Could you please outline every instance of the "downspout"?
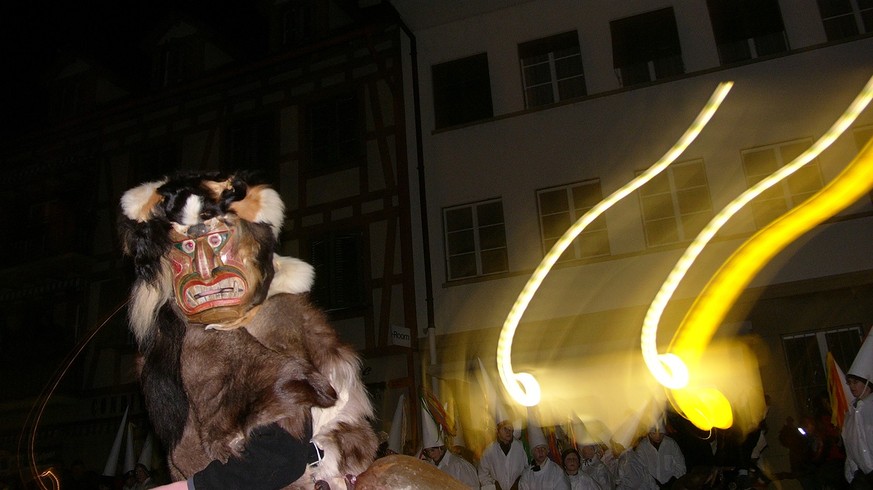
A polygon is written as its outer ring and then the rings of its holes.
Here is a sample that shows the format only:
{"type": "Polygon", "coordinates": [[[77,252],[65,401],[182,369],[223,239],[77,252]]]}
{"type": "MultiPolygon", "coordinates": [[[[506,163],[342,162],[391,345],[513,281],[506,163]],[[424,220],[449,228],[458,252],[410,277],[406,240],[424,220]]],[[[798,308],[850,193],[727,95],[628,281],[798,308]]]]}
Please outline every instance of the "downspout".
{"type": "Polygon", "coordinates": [[[424,263],[427,334],[431,368],[436,367],[436,345],[432,279],[426,193],[421,115],[421,109],[416,38],[413,32],[403,20],[396,8],[390,2],[385,2],[390,8],[400,27],[409,39],[412,70],[413,105],[414,109],[415,136],[419,191],[424,263]]]}

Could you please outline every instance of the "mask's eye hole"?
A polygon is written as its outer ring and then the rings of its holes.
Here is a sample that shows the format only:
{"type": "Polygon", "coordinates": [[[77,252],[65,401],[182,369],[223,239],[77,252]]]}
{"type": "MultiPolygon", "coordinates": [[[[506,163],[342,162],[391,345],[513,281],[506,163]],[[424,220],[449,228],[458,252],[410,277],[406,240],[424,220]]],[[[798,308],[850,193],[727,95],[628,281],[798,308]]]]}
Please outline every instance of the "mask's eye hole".
{"type": "Polygon", "coordinates": [[[184,240],[175,244],[178,249],[187,254],[193,253],[195,249],[195,240],[184,240]]]}
{"type": "Polygon", "coordinates": [[[224,242],[226,238],[226,234],[222,233],[214,233],[207,236],[208,245],[214,249],[216,249],[221,246],[224,242]]]}

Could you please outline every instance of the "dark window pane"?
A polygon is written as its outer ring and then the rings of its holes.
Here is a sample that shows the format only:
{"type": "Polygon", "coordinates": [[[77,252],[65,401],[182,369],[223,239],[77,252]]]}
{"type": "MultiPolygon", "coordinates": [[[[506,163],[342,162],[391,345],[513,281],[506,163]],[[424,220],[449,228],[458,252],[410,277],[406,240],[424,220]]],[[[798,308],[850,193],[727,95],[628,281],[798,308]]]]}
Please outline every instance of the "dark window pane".
{"type": "Polygon", "coordinates": [[[539,195],[540,209],[542,214],[549,214],[568,211],[569,207],[565,188],[552,191],[542,192],[539,195]]]}
{"type": "Polygon", "coordinates": [[[827,38],[829,41],[838,40],[854,36],[858,34],[858,28],[853,15],[849,15],[831,18],[822,21],[825,29],[827,38]]]}
{"type": "Polygon", "coordinates": [[[527,107],[533,107],[545,105],[555,102],[554,95],[554,90],[550,84],[530,88],[525,92],[527,107]]]}
{"type": "Polygon", "coordinates": [[[679,189],[676,193],[678,204],[680,214],[687,214],[711,209],[710,197],[708,187],[702,186],[685,189],[679,189]]]}
{"type": "Polygon", "coordinates": [[[672,217],[666,219],[646,221],[646,235],[650,246],[656,246],[670,243],[674,243],[678,241],[678,232],[675,221],[672,217]]]}
{"type": "Polygon", "coordinates": [[[710,18],[722,64],[726,64],[784,51],[788,49],[781,12],[777,0],[707,0],[710,18]],[[750,40],[754,43],[756,52],[752,52],[749,44],[750,40]]]}
{"type": "Polygon", "coordinates": [[[815,406],[815,398],[823,389],[826,393],[827,386],[825,373],[815,336],[811,335],[798,337],[783,340],[783,344],[787,362],[791,372],[791,379],[794,386],[796,401],[804,414],[812,414],[815,406]]]}
{"type": "Polygon", "coordinates": [[[542,217],[543,236],[547,238],[559,238],[567,230],[570,225],[570,217],[569,213],[562,213],[558,214],[547,215],[542,217]]]}
{"type": "Polygon", "coordinates": [[[363,302],[363,273],[361,249],[362,234],[355,232],[350,233],[330,233],[317,239],[311,240],[309,245],[310,261],[316,270],[315,279],[312,290],[312,297],[316,304],[328,310],[334,310],[360,306],[363,302]]]}
{"type": "Polygon", "coordinates": [[[620,72],[622,85],[627,86],[648,81],[651,77],[648,64],[653,62],[656,78],[684,73],[678,32],[672,7],[671,7],[610,22],[613,47],[613,66],[620,72]]]}
{"type": "Polygon", "coordinates": [[[323,173],[348,168],[358,163],[363,154],[361,135],[361,121],[358,109],[357,98],[351,94],[347,94],[310,105],[307,111],[307,136],[309,144],[309,170],[318,173],[323,173]]]}
{"type": "Polygon", "coordinates": [[[822,17],[833,17],[841,14],[852,13],[852,8],[849,0],[817,0],[818,6],[822,17]]]}
{"type": "Polygon", "coordinates": [[[827,350],[831,352],[835,360],[844,372],[849,369],[855,358],[860,348],[862,341],[860,326],[855,326],[847,329],[826,333],[827,350]]]}
{"type": "Polygon", "coordinates": [[[446,219],[446,228],[448,232],[465,229],[472,229],[473,225],[473,219],[472,210],[469,206],[464,208],[459,208],[446,211],[445,215],[446,219]]]}
{"type": "Polygon", "coordinates": [[[455,279],[474,276],[477,275],[476,258],[475,253],[454,256],[449,258],[449,269],[450,279],[455,279]]]}
{"type": "Polygon", "coordinates": [[[646,220],[652,220],[670,217],[674,216],[674,211],[672,198],[670,194],[661,194],[642,198],[643,213],[646,220]]]}
{"type": "Polygon", "coordinates": [[[501,224],[499,225],[494,225],[480,228],[479,232],[480,246],[482,250],[505,247],[506,247],[504,226],[501,224]]]}
{"type": "Polygon", "coordinates": [[[482,265],[482,274],[490,274],[508,271],[508,260],[505,247],[504,249],[499,249],[483,251],[481,255],[482,265]]]}
{"type": "Polygon", "coordinates": [[[454,255],[463,253],[474,252],[475,248],[474,234],[472,229],[463,231],[455,232],[447,234],[448,241],[447,245],[449,254],[454,255]]]}
{"type": "Polygon", "coordinates": [[[640,194],[644,196],[652,194],[657,194],[669,192],[671,189],[667,173],[663,172],[650,179],[644,186],[640,188],[640,194]]]}
{"type": "Polygon", "coordinates": [[[503,224],[503,218],[502,203],[499,201],[488,203],[477,206],[477,215],[478,223],[479,227],[494,224],[503,224]]]}
{"type": "Polygon", "coordinates": [[[488,66],[487,53],[482,53],[474,56],[433,66],[432,73],[433,78],[435,121],[436,129],[493,117],[493,113],[488,66]]]}

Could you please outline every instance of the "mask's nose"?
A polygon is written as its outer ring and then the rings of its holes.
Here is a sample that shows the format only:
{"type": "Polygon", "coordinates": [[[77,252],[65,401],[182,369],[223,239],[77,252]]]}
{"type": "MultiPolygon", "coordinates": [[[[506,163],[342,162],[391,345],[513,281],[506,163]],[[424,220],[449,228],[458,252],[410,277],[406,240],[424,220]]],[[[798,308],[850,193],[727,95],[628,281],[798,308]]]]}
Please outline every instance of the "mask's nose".
{"type": "Polygon", "coordinates": [[[200,238],[196,240],[194,265],[198,274],[205,279],[210,279],[213,275],[213,270],[217,268],[216,254],[205,238],[200,238]]]}

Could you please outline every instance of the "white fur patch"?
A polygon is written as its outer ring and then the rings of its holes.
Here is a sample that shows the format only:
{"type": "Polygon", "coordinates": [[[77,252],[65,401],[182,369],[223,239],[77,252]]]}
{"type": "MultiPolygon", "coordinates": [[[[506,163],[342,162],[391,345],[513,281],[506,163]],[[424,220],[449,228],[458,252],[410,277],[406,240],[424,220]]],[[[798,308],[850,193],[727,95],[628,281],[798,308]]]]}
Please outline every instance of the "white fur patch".
{"type": "Polygon", "coordinates": [[[260,208],[254,222],[261,222],[269,224],[273,230],[274,236],[278,237],[281,229],[284,223],[284,204],[279,194],[274,189],[268,188],[261,188],[259,197],[261,204],[260,208]]]}
{"type": "Polygon", "coordinates": [[[131,329],[140,343],[149,335],[155,324],[158,309],[171,297],[172,289],[166,286],[172,284],[172,277],[170,273],[170,264],[163,258],[160,271],[155,283],[148,283],[141,281],[135,283],[131,296],[131,301],[128,311],[131,329]]]}
{"type": "Polygon", "coordinates": [[[166,179],[142,184],[125,192],[121,199],[121,205],[123,213],[129,219],[141,222],[146,221],[149,216],[150,209],[145,207],[154,200],[157,188],[166,183],[166,179]]]}
{"type": "Polygon", "coordinates": [[[314,281],[315,270],[313,266],[299,259],[292,257],[285,257],[274,253],[273,262],[275,273],[268,292],[268,296],[283,293],[297,294],[309,291],[314,281]]]}
{"type": "Polygon", "coordinates": [[[190,226],[197,225],[200,221],[200,216],[202,209],[202,201],[200,196],[190,195],[186,201],[182,214],[183,225],[190,226]]]}

